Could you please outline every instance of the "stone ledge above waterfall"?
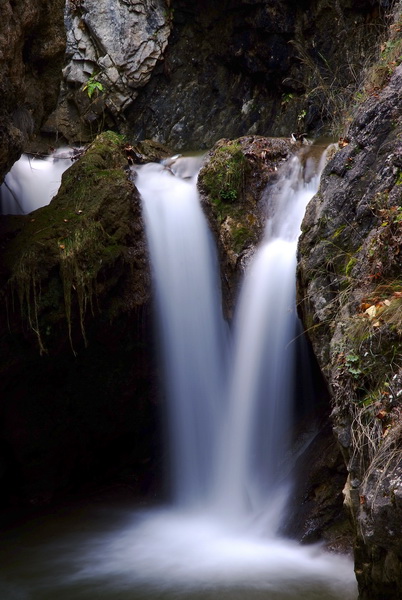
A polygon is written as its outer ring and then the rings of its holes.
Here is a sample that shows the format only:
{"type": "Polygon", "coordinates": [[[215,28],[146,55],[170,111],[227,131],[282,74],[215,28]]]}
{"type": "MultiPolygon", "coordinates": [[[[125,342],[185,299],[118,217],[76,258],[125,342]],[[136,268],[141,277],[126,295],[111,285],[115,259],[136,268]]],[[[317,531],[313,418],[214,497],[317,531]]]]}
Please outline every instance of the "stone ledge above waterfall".
{"type": "Polygon", "coordinates": [[[112,4],[106,0],[84,0],[80,2],[66,2],[65,23],[67,34],[66,64],[63,71],[64,81],[58,108],[43,127],[45,132],[59,132],[71,141],[87,141],[97,132],[97,120],[105,121],[111,126],[122,118],[123,113],[138,95],[138,90],[148,82],[157,63],[163,59],[171,29],[171,16],[163,0],[134,2],[125,2],[118,0],[112,4]],[[99,84],[93,95],[87,86],[91,84],[91,80],[99,84]]]}
{"type": "Polygon", "coordinates": [[[267,214],[263,194],[267,186],[276,181],[280,170],[290,156],[300,149],[300,145],[292,143],[291,139],[277,138],[269,138],[261,136],[246,136],[233,140],[223,139],[218,141],[208,154],[204,165],[199,174],[198,185],[201,195],[201,199],[217,241],[221,259],[223,297],[226,311],[230,316],[237,291],[239,281],[252,254],[256,245],[261,238],[267,214]]]}

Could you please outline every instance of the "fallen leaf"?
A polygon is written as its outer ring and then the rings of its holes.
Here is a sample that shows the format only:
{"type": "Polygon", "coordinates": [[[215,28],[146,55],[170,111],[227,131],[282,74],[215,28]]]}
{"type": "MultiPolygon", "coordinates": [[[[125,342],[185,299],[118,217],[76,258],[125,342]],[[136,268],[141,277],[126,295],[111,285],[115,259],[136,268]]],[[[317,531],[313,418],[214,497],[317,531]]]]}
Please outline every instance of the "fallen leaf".
{"type": "Polygon", "coordinates": [[[374,318],[376,316],[377,310],[376,306],[375,305],[371,305],[370,307],[365,310],[365,312],[370,318],[374,318]]]}

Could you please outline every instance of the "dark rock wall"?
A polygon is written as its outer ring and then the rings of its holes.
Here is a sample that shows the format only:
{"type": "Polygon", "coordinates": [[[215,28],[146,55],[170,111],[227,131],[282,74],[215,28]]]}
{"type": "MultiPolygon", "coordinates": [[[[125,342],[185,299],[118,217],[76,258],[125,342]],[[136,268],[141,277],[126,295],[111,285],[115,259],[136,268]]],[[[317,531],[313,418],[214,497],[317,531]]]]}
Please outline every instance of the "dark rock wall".
{"type": "Polygon", "coordinates": [[[117,135],[106,133],[96,139],[84,156],[66,171],[60,191],[50,204],[26,216],[2,218],[0,222],[0,243],[2,250],[0,274],[0,298],[4,308],[0,316],[0,502],[47,502],[83,484],[115,478],[130,486],[135,493],[146,494],[161,488],[157,461],[161,456],[161,435],[159,431],[156,387],[158,379],[154,358],[149,272],[139,197],[129,178],[121,140],[117,135]]]}
{"type": "Polygon", "coordinates": [[[245,135],[289,136],[291,132],[316,134],[342,122],[345,109],[359,83],[364,68],[373,60],[377,42],[384,30],[389,6],[382,0],[349,1],[307,0],[300,2],[289,0],[262,1],[226,0],[218,4],[212,0],[162,0],[132,4],[118,0],[112,12],[106,1],[81,0],[67,3],[66,22],[68,41],[64,78],[59,106],[46,123],[43,131],[48,135],[61,135],[72,143],[87,141],[104,128],[113,128],[135,139],[153,138],[178,149],[210,148],[220,137],[234,138],[245,135]],[[90,81],[101,84],[89,98],[87,85],[90,81]]]}
{"type": "Polygon", "coordinates": [[[343,146],[325,168],[319,192],[309,205],[303,226],[300,248],[299,287],[301,312],[317,357],[330,385],[333,401],[332,420],[349,472],[344,492],[353,519],[356,538],[356,569],[361,599],[368,600],[402,599],[402,547],[399,533],[402,521],[401,437],[402,423],[402,266],[401,259],[402,237],[402,114],[401,110],[402,68],[388,53],[389,49],[401,51],[400,28],[400,12],[393,27],[390,43],[385,44],[381,58],[362,93],[366,98],[358,109],[343,146]]]}
{"type": "Polygon", "coordinates": [[[318,0],[299,2],[226,0],[218,4],[212,0],[194,2],[172,0],[173,28],[163,60],[156,68],[150,80],[124,115],[128,122],[122,126],[131,136],[154,137],[177,148],[209,148],[221,137],[232,138],[250,134],[289,136],[291,132],[319,132],[335,118],[339,121],[365,64],[369,63],[377,37],[382,31],[384,10],[375,2],[329,2],[318,0]]]}
{"type": "Polygon", "coordinates": [[[30,135],[42,125],[43,121],[55,107],[58,98],[65,47],[65,35],[63,16],[64,0],[45,0],[39,3],[25,2],[25,0],[3,0],[0,7],[0,180],[19,157],[30,135]]]}

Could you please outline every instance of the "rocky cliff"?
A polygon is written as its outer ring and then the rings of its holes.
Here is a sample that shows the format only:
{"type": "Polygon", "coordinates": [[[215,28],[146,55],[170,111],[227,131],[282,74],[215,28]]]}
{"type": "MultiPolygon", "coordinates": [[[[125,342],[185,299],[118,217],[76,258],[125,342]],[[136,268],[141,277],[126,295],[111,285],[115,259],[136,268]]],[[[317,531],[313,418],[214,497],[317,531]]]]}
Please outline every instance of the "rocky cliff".
{"type": "Polygon", "coordinates": [[[402,389],[402,267],[401,256],[402,234],[402,123],[401,100],[402,81],[401,50],[401,13],[397,12],[390,39],[384,44],[379,62],[370,73],[360,96],[361,101],[340,151],[336,153],[324,171],[320,191],[310,204],[304,221],[300,249],[299,283],[300,307],[308,333],[332,393],[334,429],[350,473],[343,492],[354,522],[356,538],[356,570],[361,598],[365,600],[402,598],[402,547],[399,533],[402,520],[402,469],[401,465],[402,389]]]}
{"type": "Polygon", "coordinates": [[[54,108],[58,98],[65,47],[65,32],[63,18],[64,0],[48,0],[38,3],[28,3],[23,0],[4,0],[0,7],[0,164],[0,180],[19,157],[32,133],[38,130],[44,120],[54,108]]]}
{"type": "Polygon", "coordinates": [[[153,138],[177,148],[209,148],[220,138],[254,134],[289,136],[291,132],[316,132],[325,129],[335,118],[339,121],[360,80],[361,72],[374,58],[373,51],[384,29],[389,2],[382,0],[352,2],[343,0],[334,3],[323,0],[305,0],[299,3],[288,0],[263,1],[227,0],[218,4],[212,0],[192,2],[185,0],[131,1],[118,0],[111,6],[107,1],[69,0],[66,5],[67,55],[59,107],[46,124],[44,132],[62,135],[71,142],[86,141],[105,127],[112,127],[134,138],[153,138]]]}

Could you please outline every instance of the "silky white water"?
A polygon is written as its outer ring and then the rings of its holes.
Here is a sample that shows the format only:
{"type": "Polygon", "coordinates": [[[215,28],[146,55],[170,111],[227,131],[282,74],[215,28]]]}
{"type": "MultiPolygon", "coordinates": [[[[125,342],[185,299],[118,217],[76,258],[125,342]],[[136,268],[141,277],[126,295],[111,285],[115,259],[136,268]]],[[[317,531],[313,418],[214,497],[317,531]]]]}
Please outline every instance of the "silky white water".
{"type": "Polygon", "coordinates": [[[24,154],[13,166],[5,178],[3,183],[0,187],[0,214],[11,214],[15,215],[22,214],[27,214],[42,206],[46,206],[57,193],[60,186],[62,174],[72,163],[72,157],[74,152],[69,148],[59,150],[44,158],[34,157],[24,154]]]}
{"type": "Polygon", "coordinates": [[[288,168],[274,189],[268,190],[269,212],[264,238],[247,271],[239,299],[234,326],[234,355],[229,395],[227,423],[221,456],[218,489],[226,510],[241,514],[251,513],[264,529],[272,534],[278,527],[290,482],[287,477],[290,464],[288,455],[294,408],[293,403],[297,397],[295,387],[295,371],[299,328],[296,310],[296,290],[295,281],[297,244],[301,224],[307,204],[318,189],[320,175],[325,159],[324,154],[317,165],[311,157],[303,165],[297,156],[293,158],[288,168]]]}
{"type": "Polygon", "coordinates": [[[168,399],[168,421],[170,430],[171,466],[171,479],[175,503],[193,506],[197,503],[204,504],[211,491],[212,476],[216,455],[216,446],[222,426],[223,412],[225,402],[226,352],[225,327],[221,313],[217,261],[210,234],[200,207],[194,181],[187,182],[157,165],[149,164],[137,170],[136,185],[144,199],[143,210],[154,278],[162,356],[168,399]]]}
{"type": "Polygon", "coordinates": [[[306,204],[317,190],[320,174],[302,176],[309,168],[295,159],[280,185],[267,225],[265,238],[255,256],[245,280],[235,321],[233,347],[227,352],[226,331],[222,317],[216,256],[199,203],[195,180],[184,182],[159,165],[138,168],[135,182],[141,194],[154,281],[169,413],[171,458],[173,475],[173,497],[171,506],[137,515],[134,523],[118,536],[113,534],[106,545],[114,550],[95,568],[100,555],[89,553],[82,575],[92,577],[94,572],[113,574],[152,588],[184,590],[229,589],[265,590],[268,598],[354,598],[356,591],[352,567],[349,559],[328,554],[316,547],[303,547],[275,535],[283,505],[283,480],[292,414],[294,349],[297,326],[295,303],[296,244],[306,204]]]}
{"type": "Polygon", "coordinates": [[[77,518],[76,524],[44,542],[42,522],[35,536],[21,547],[18,531],[7,543],[0,564],[6,575],[0,581],[0,595],[8,600],[20,599],[49,600],[85,600],[206,599],[323,600],[354,600],[357,595],[352,563],[348,558],[327,553],[318,546],[303,546],[276,535],[288,489],[289,439],[295,397],[293,352],[299,329],[295,309],[295,272],[297,239],[306,204],[318,188],[318,165],[309,173],[310,164],[295,160],[267,198],[269,216],[265,237],[250,266],[241,291],[231,339],[222,317],[217,255],[200,206],[194,177],[184,181],[159,165],[147,165],[138,169],[135,181],[142,198],[153,275],[160,355],[165,379],[166,409],[170,443],[169,477],[172,483],[172,502],[166,507],[138,512],[104,510],[99,521],[94,516],[77,518]],[[24,570],[10,551],[14,546],[23,566],[26,560],[31,569],[24,570]],[[16,585],[12,570],[24,573],[16,585]]]}

